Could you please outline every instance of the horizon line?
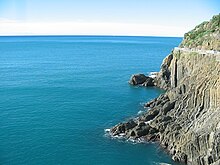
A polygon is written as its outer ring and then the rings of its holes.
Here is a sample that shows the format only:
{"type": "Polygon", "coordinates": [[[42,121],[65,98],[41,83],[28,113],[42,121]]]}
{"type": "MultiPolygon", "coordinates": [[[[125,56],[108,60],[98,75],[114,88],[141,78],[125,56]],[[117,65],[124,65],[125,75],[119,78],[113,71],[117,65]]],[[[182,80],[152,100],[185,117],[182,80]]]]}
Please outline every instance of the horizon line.
{"type": "Polygon", "coordinates": [[[16,35],[12,34],[13,35],[0,35],[0,37],[63,37],[61,36],[66,37],[75,37],[73,36],[78,37],[156,37],[173,38],[182,38],[185,36],[162,36],[158,35],[157,37],[157,35],[153,36],[155,35],[111,35],[105,34],[107,35],[97,34],[98,35],[90,34],[92,35],[88,34],[83,35],[85,34],[20,34],[16,35]]]}

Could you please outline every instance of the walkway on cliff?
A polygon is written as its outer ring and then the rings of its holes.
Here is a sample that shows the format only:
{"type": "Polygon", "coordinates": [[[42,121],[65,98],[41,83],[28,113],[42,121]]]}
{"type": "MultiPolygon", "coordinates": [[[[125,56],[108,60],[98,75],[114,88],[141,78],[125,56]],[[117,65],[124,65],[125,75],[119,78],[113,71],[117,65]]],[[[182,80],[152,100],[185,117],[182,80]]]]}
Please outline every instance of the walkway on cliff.
{"type": "Polygon", "coordinates": [[[190,53],[195,52],[203,55],[207,54],[211,55],[215,55],[216,57],[216,61],[219,61],[220,63],[220,51],[214,50],[205,50],[193,48],[189,49],[191,48],[184,48],[176,47],[175,46],[174,51],[189,52],[190,53]]]}

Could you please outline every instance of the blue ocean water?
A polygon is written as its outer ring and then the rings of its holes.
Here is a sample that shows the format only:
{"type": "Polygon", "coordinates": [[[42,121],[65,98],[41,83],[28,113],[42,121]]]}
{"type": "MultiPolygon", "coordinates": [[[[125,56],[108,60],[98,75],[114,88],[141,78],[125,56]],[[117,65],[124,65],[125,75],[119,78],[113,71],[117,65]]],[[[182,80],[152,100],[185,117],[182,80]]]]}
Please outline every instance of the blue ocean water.
{"type": "Polygon", "coordinates": [[[61,164],[70,165],[119,165],[123,164],[134,165],[154,165],[162,162],[167,163],[175,164],[166,153],[156,144],[134,144],[110,139],[104,135],[104,129],[109,128],[117,123],[136,115],[140,111],[145,110],[141,104],[158,96],[162,91],[155,88],[138,88],[130,86],[127,82],[133,73],[146,73],[159,70],[162,61],[165,56],[169,54],[173,47],[177,46],[180,42],[182,38],[144,37],[66,36],[33,36],[31,37],[0,37],[0,164],[7,165],[51,165],[61,164]]]}

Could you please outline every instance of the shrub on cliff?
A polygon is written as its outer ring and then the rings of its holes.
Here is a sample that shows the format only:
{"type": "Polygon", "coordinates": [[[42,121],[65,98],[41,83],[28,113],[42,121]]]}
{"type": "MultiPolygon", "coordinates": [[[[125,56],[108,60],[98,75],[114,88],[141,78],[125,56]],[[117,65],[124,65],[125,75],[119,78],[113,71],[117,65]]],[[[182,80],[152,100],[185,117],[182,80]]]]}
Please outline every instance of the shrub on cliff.
{"type": "Polygon", "coordinates": [[[194,48],[199,49],[216,50],[220,51],[219,45],[220,43],[220,14],[213,16],[213,18],[209,21],[210,22],[206,21],[195,27],[195,28],[184,35],[184,39],[182,43],[181,42],[180,47],[194,48]]]}

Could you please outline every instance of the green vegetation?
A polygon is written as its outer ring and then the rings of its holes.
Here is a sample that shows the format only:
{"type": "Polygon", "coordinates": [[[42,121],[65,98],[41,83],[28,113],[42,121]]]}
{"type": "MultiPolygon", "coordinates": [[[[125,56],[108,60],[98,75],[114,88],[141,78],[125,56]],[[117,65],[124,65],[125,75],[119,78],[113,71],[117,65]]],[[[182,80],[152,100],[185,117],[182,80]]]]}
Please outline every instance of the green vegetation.
{"type": "Polygon", "coordinates": [[[210,21],[206,21],[197,26],[192,30],[184,35],[184,39],[182,43],[181,42],[180,47],[196,48],[200,49],[213,50],[220,50],[220,14],[214,16],[213,17],[210,21]]]}

